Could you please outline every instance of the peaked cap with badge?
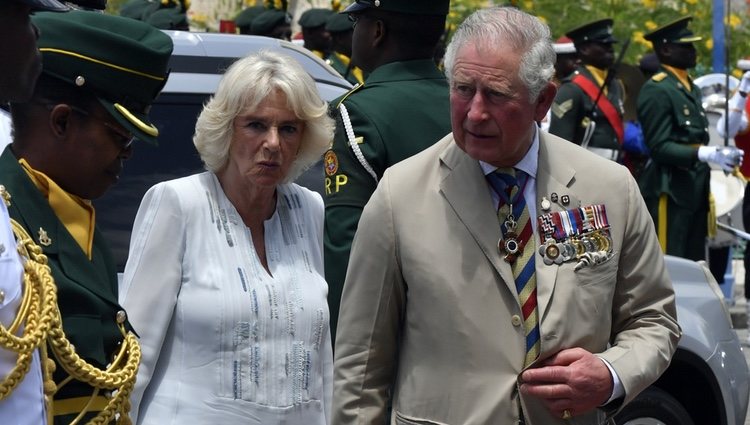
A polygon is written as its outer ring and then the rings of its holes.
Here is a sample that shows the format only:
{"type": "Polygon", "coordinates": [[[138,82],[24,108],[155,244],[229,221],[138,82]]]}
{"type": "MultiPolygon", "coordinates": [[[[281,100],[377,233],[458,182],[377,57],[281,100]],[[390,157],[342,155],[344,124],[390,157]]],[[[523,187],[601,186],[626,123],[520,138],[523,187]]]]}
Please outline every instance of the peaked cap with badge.
{"type": "Polygon", "coordinates": [[[125,17],[138,20],[143,20],[144,10],[152,4],[149,0],[129,0],[121,5],[119,11],[119,15],[125,17]]]}
{"type": "Polygon", "coordinates": [[[253,20],[266,10],[263,6],[252,6],[244,9],[236,16],[234,20],[235,24],[241,31],[245,28],[245,33],[248,33],[251,26],[253,20]]]}
{"type": "Polygon", "coordinates": [[[349,13],[358,12],[367,9],[383,10],[384,11],[408,14],[437,15],[448,15],[450,0],[411,0],[407,1],[401,0],[357,0],[340,13],[349,13]]]}
{"type": "Polygon", "coordinates": [[[610,43],[616,43],[618,40],[612,35],[613,19],[609,18],[605,18],[584,24],[568,31],[565,35],[571,39],[576,46],[587,42],[610,43]]]}
{"type": "Polygon", "coordinates": [[[273,9],[269,9],[264,11],[252,20],[251,25],[251,30],[253,34],[265,35],[279,25],[291,23],[291,16],[285,10],[273,9]]]}
{"type": "Polygon", "coordinates": [[[117,122],[140,139],[155,143],[159,131],[151,122],[148,114],[150,105],[157,96],[167,81],[169,60],[173,47],[170,37],[145,22],[105,14],[81,11],[72,11],[64,15],[49,13],[38,13],[31,19],[40,30],[38,46],[43,56],[43,72],[63,80],[75,86],[93,91],[103,106],[117,122]]]}
{"type": "Polygon", "coordinates": [[[342,14],[334,13],[329,16],[326,21],[325,25],[325,29],[330,33],[335,33],[349,31],[353,31],[352,23],[346,15],[342,14]]]}
{"type": "MultiPolygon", "coordinates": [[[[47,169],[42,165],[38,172],[27,171],[11,149],[7,147],[0,156],[0,180],[13,198],[8,210],[11,218],[21,225],[46,257],[57,291],[56,319],[50,324],[48,359],[43,363],[54,382],[45,379],[45,395],[51,402],[48,412],[50,424],[91,423],[108,423],[119,414],[119,421],[127,422],[129,406],[127,399],[133,388],[140,356],[137,339],[118,300],[117,269],[106,240],[95,224],[93,212],[78,220],[59,212],[76,212],[69,202],[53,208],[44,190],[37,185],[37,177],[47,169]],[[82,222],[88,223],[83,238],[88,247],[81,246],[72,229],[82,222]]],[[[34,15],[31,20],[41,30],[38,45],[43,56],[43,72],[82,90],[91,90],[110,114],[126,128],[141,137],[153,138],[150,130],[155,130],[148,119],[148,107],[167,79],[167,65],[172,49],[171,38],[152,26],[138,20],[88,11],[77,10],[62,14],[43,12],[34,15]]],[[[55,189],[51,177],[47,189],[57,199],[66,198],[64,188],[55,189]]],[[[59,159],[67,163],[58,166],[69,168],[76,167],[75,158],[64,156],[59,159]]]]}
{"type": "Polygon", "coordinates": [[[311,8],[304,12],[303,12],[298,21],[298,24],[303,28],[315,28],[320,27],[325,25],[328,17],[334,13],[331,9],[317,8],[311,8]]]}
{"type": "Polygon", "coordinates": [[[651,42],[656,45],[666,43],[690,43],[702,40],[702,37],[694,34],[688,27],[689,22],[692,20],[692,16],[685,16],[662,26],[644,35],[644,39],[651,42]]]}
{"type": "Polygon", "coordinates": [[[180,6],[176,7],[162,8],[152,13],[146,20],[146,22],[155,27],[160,29],[171,30],[189,30],[189,25],[186,14],[180,6]]]}

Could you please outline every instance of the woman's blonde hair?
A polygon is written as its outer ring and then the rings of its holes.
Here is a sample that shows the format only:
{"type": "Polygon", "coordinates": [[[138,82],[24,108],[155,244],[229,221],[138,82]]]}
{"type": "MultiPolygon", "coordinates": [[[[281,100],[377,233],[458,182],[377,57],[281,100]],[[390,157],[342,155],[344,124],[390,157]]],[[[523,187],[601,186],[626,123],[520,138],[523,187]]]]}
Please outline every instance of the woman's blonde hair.
{"type": "Polygon", "coordinates": [[[329,146],[333,138],[334,123],[327,113],[327,103],[320,98],[314,81],[300,65],[297,61],[286,55],[270,51],[261,51],[240,59],[228,68],[221,80],[217,91],[204,107],[197,120],[193,142],[207,170],[216,173],[225,167],[228,161],[229,149],[233,134],[233,123],[236,116],[243,110],[256,108],[267,97],[278,89],[285,94],[289,106],[296,116],[305,123],[304,133],[297,156],[284,181],[291,182],[318,160],[329,146]]]}

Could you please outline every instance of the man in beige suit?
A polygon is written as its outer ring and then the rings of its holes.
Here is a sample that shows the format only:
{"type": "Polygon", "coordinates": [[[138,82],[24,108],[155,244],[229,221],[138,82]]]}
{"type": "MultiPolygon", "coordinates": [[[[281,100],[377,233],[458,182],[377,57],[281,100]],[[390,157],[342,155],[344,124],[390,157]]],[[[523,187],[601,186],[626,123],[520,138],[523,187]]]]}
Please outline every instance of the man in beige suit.
{"type": "Polygon", "coordinates": [[[650,218],[628,169],[537,129],[535,122],[543,118],[557,92],[551,82],[555,58],[548,28],[536,18],[513,8],[496,7],[477,11],[460,26],[446,52],[446,70],[451,86],[452,133],[421,153],[388,169],[364,211],[354,243],[344,290],[335,350],[333,424],[384,424],[392,403],[390,424],[601,424],[651,383],[666,369],[681,333],[675,317],[674,295],[650,218]]]}

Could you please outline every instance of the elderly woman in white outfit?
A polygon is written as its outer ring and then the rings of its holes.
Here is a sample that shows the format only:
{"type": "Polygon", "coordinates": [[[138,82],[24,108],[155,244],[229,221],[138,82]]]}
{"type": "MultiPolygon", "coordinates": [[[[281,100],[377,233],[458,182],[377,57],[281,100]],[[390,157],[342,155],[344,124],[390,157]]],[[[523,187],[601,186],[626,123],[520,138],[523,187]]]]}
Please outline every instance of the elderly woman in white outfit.
{"type": "Polygon", "coordinates": [[[143,357],[132,399],[132,414],[139,424],[279,424],[324,425],[330,422],[332,355],[322,256],[323,204],[320,195],[290,182],[322,155],[332,138],[333,124],[311,78],[293,59],[276,53],[264,52],[240,59],[227,70],[214,97],[206,104],[197,121],[194,142],[208,172],[154,185],[145,195],[135,221],[120,299],[141,339],[143,357]]]}

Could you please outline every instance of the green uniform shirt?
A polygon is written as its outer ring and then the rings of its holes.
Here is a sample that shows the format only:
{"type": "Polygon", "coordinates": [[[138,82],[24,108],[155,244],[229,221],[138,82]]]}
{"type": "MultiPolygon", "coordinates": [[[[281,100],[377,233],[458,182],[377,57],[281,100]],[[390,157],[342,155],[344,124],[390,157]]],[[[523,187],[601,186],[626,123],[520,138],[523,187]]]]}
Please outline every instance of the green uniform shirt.
{"type": "Polygon", "coordinates": [[[325,249],[324,254],[326,279],[329,286],[329,302],[332,338],[335,334],[340,301],[352,242],[362,210],[377,186],[376,182],[356,157],[349,143],[338,106],[340,102],[347,108],[357,145],[379,180],[388,167],[425,149],[450,132],[449,89],[447,81],[431,59],[389,63],[379,67],[370,74],[363,85],[355,88],[347,94],[331,103],[332,115],[336,120],[336,129],[332,149],[325,154],[325,249]]]}
{"type": "MultiPolygon", "coordinates": [[[[326,60],[332,68],[338,72],[341,76],[354,85],[363,83],[359,81],[356,76],[354,70],[359,68],[348,66],[351,64],[350,59],[341,53],[333,52],[326,60]],[[345,63],[342,57],[346,58],[347,62],[345,63]]],[[[363,71],[359,70],[360,74],[363,71]]]]}
{"type": "MultiPolygon", "coordinates": [[[[582,124],[587,113],[593,107],[593,99],[588,95],[577,85],[571,81],[575,74],[563,79],[551,108],[551,115],[549,132],[560,137],[580,145],[584,137],[585,128],[582,124]]],[[[594,132],[587,146],[593,147],[620,150],[620,144],[614,130],[599,108],[597,106],[593,120],[596,125],[594,132]]],[[[624,91],[621,83],[618,79],[614,79],[608,84],[606,97],[603,93],[599,102],[607,98],[618,112],[618,117],[621,121],[624,111],[623,95],[624,91]]],[[[579,66],[576,72],[593,82],[596,87],[600,86],[589,71],[583,66],[579,66]]]]}
{"type": "MultiPolygon", "coordinates": [[[[116,353],[123,338],[117,324],[117,314],[124,309],[118,305],[116,267],[102,234],[96,228],[94,235],[91,261],[57,217],[45,198],[21,167],[8,146],[0,157],[0,180],[12,197],[9,213],[12,218],[22,225],[47,257],[49,266],[57,288],[58,304],[62,319],[64,332],[78,355],[88,362],[102,369],[106,367],[116,353]],[[42,231],[49,240],[42,244],[42,231]]],[[[54,396],[55,401],[92,395],[94,388],[83,382],[74,379],[63,386],[54,396]]],[[[69,375],[58,364],[53,376],[55,383],[60,384],[69,375]]],[[[54,424],[68,424],[75,418],[76,414],[55,416],[54,424]]]]}
{"type": "Polygon", "coordinates": [[[662,72],[658,73],[645,83],[639,94],[637,105],[638,119],[642,126],[645,141],[652,159],[639,178],[639,186],[654,221],[658,226],[658,203],[661,194],[667,194],[667,253],[696,260],[704,259],[704,245],[707,232],[707,220],[710,167],[697,159],[697,145],[707,145],[709,140],[708,121],[701,103],[702,98],[700,89],[694,86],[687,88],[670,72],[662,67],[662,72]]]}

